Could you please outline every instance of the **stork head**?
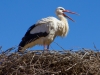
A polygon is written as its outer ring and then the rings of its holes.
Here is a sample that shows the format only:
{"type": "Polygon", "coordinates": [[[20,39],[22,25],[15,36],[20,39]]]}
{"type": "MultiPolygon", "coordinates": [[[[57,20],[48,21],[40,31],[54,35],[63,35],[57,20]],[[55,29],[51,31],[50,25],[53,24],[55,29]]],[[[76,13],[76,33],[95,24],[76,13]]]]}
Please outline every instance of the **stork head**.
{"type": "Polygon", "coordinates": [[[63,12],[65,12],[73,14],[80,15],[74,12],[72,12],[68,10],[66,10],[62,7],[58,7],[56,10],[56,14],[59,15],[63,15],[63,16],[68,18],[73,21],[75,21],[63,12]]]}

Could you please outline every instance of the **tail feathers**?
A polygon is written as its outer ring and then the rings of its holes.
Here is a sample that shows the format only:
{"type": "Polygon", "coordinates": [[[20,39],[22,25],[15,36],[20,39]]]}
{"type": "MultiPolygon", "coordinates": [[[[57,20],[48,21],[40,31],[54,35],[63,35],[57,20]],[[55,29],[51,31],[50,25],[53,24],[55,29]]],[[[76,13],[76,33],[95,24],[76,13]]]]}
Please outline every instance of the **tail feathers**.
{"type": "Polygon", "coordinates": [[[22,52],[26,49],[30,47],[28,45],[25,49],[24,47],[33,41],[33,42],[39,38],[39,37],[32,38],[33,35],[31,35],[27,37],[23,37],[21,42],[19,43],[18,52],[22,52]]]}
{"type": "Polygon", "coordinates": [[[26,42],[22,40],[19,45],[18,50],[18,52],[22,52],[23,47],[24,47],[26,42]]]}
{"type": "Polygon", "coordinates": [[[18,52],[22,52],[22,47],[18,47],[18,52]]]}

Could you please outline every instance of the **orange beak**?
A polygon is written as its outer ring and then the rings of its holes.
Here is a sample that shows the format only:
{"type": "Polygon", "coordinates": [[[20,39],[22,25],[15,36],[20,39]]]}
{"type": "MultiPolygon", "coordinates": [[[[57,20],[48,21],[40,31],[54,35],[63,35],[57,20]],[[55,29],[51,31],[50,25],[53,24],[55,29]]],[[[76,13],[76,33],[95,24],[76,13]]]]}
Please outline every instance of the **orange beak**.
{"type": "MultiPolygon", "coordinates": [[[[65,10],[62,12],[67,12],[67,13],[79,15],[78,13],[69,11],[70,10],[65,10]]],[[[76,22],[74,20],[67,15],[63,13],[64,16],[68,18],[74,22],[76,22]]]]}

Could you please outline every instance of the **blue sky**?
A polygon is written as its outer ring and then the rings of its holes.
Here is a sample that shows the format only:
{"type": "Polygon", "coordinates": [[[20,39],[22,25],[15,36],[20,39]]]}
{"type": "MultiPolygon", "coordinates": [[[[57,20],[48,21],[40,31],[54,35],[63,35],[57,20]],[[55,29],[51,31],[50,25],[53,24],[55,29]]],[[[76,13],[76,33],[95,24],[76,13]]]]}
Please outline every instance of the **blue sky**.
{"type": "MultiPolygon", "coordinates": [[[[69,25],[70,29],[68,34],[67,36],[63,38],[57,37],[54,41],[56,42],[62,47],[67,50],[70,49],[74,49],[85,48],[94,49],[94,47],[93,42],[94,42],[97,48],[100,49],[100,0],[0,0],[0,46],[4,47],[1,49],[5,50],[9,48],[14,46],[18,46],[19,43],[27,30],[32,24],[36,23],[39,19],[44,18],[49,16],[53,16],[56,17],[55,13],[55,9],[59,6],[61,6],[65,8],[66,9],[76,12],[80,14],[80,16],[70,14],[66,13],[68,15],[76,21],[74,22],[73,22],[69,20],[69,25]]],[[[60,50],[62,49],[53,42],[50,47],[50,49],[60,50]]],[[[44,48],[40,46],[36,46],[31,49],[42,49],[44,48]]]]}

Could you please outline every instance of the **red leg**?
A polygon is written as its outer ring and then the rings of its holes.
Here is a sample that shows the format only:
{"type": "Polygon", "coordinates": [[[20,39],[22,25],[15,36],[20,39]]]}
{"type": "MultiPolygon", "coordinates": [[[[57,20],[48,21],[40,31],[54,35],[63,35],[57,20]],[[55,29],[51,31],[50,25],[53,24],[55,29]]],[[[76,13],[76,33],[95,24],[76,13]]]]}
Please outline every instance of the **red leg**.
{"type": "Polygon", "coordinates": [[[44,45],[44,51],[42,52],[46,53],[49,53],[49,45],[44,45]]]}
{"type": "Polygon", "coordinates": [[[47,45],[47,50],[49,50],[49,45],[47,45]]]}
{"type": "Polygon", "coordinates": [[[49,50],[49,45],[44,45],[44,50],[49,50]]]}
{"type": "Polygon", "coordinates": [[[44,50],[47,50],[47,46],[45,44],[44,46],[44,50]]]}

